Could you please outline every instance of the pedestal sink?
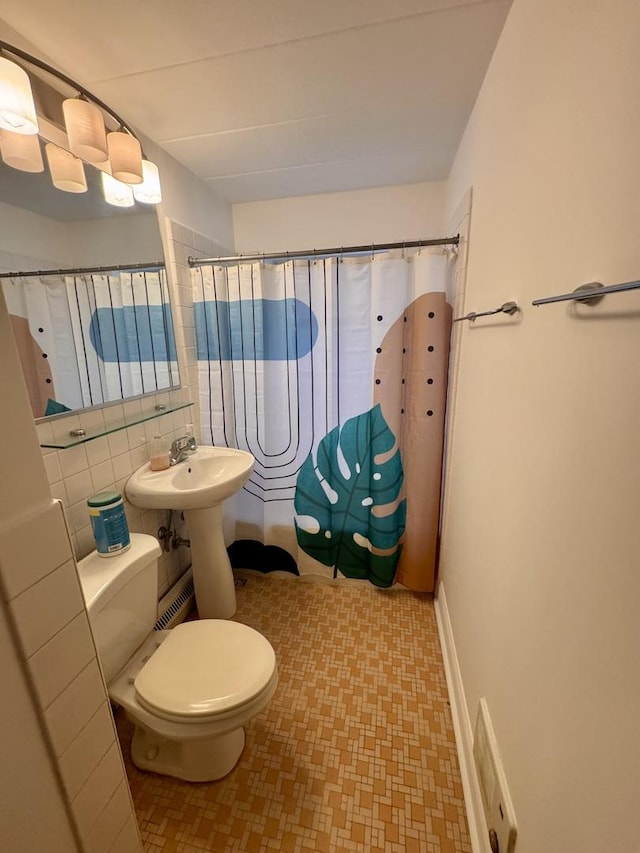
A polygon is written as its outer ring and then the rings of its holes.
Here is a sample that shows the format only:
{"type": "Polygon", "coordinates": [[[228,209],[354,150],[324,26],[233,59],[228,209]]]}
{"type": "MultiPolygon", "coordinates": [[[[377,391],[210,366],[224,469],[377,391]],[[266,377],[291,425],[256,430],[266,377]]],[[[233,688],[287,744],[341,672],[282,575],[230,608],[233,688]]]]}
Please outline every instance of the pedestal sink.
{"type": "Polygon", "coordinates": [[[222,518],[222,502],[241,488],[249,477],[255,460],[251,453],[233,448],[201,446],[185,460],[163,471],[152,471],[147,462],[129,478],[125,488],[126,496],[133,505],[143,508],[183,510],[191,544],[192,568],[197,606],[200,618],[229,618],[236,612],[236,601],[234,580],[223,537],[222,518]]]}

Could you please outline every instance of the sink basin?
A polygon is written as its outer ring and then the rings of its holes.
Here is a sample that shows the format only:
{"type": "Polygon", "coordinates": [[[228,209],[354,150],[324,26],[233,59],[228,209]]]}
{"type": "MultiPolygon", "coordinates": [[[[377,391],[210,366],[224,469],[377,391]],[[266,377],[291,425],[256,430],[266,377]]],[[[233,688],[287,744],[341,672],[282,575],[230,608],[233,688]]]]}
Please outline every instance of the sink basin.
{"type": "Polygon", "coordinates": [[[220,503],[240,489],[249,477],[254,463],[254,457],[248,452],[232,448],[200,446],[195,453],[184,461],[162,471],[152,471],[147,462],[131,476],[126,485],[126,494],[129,501],[137,507],[155,509],[203,509],[220,503]]]}
{"type": "Polygon", "coordinates": [[[185,460],[164,471],[151,471],[148,463],[139,468],[129,479],[125,488],[127,497],[132,504],[141,508],[182,510],[189,535],[193,577],[197,607],[200,618],[222,619],[231,617],[236,611],[235,584],[223,534],[223,501],[239,490],[249,478],[255,459],[249,452],[233,448],[201,446],[185,460]]]}

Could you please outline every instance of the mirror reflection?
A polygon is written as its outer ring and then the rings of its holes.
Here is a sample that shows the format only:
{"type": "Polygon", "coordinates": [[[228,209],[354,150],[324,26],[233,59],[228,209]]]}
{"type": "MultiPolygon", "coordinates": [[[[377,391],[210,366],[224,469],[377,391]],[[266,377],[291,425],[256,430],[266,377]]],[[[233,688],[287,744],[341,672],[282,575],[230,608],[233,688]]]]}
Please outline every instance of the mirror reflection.
{"type": "Polygon", "coordinates": [[[117,208],[104,202],[97,169],[87,168],[87,193],[67,193],[53,188],[47,173],[23,173],[0,162],[0,274],[13,273],[0,279],[12,323],[35,418],[40,418],[177,386],[179,381],[172,321],[156,208],[139,203],[130,208],[117,208]],[[41,270],[49,274],[28,274],[41,270]]]}

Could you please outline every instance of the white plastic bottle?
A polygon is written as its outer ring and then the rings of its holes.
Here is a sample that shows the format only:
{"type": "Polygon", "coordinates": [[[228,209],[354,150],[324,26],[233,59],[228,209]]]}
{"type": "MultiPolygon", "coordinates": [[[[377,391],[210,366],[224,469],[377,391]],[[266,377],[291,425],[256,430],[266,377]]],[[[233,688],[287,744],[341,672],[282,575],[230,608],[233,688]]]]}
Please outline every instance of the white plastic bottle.
{"type": "Polygon", "coordinates": [[[170,463],[169,458],[169,454],[160,434],[155,434],[151,443],[150,456],[150,469],[154,471],[164,470],[169,467],[170,463]]]}

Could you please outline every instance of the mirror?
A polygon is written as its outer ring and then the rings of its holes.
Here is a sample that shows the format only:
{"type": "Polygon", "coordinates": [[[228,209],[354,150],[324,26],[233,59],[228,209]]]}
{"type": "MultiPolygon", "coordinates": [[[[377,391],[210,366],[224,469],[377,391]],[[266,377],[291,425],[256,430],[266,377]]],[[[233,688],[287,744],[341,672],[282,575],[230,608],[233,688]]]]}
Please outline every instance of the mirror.
{"type": "Polygon", "coordinates": [[[179,385],[174,333],[156,207],[137,202],[132,208],[118,208],[104,202],[98,170],[85,164],[88,191],[76,194],[54,189],[48,171],[34,174],[12,169],[0,161],[0,273],[107,268],[110,272],[1,278],[0,282],[11,318],[35,418],[107,403],[179,385]],[[140,265],[147,266],[130,272],[113,268],[140,265]]]}

